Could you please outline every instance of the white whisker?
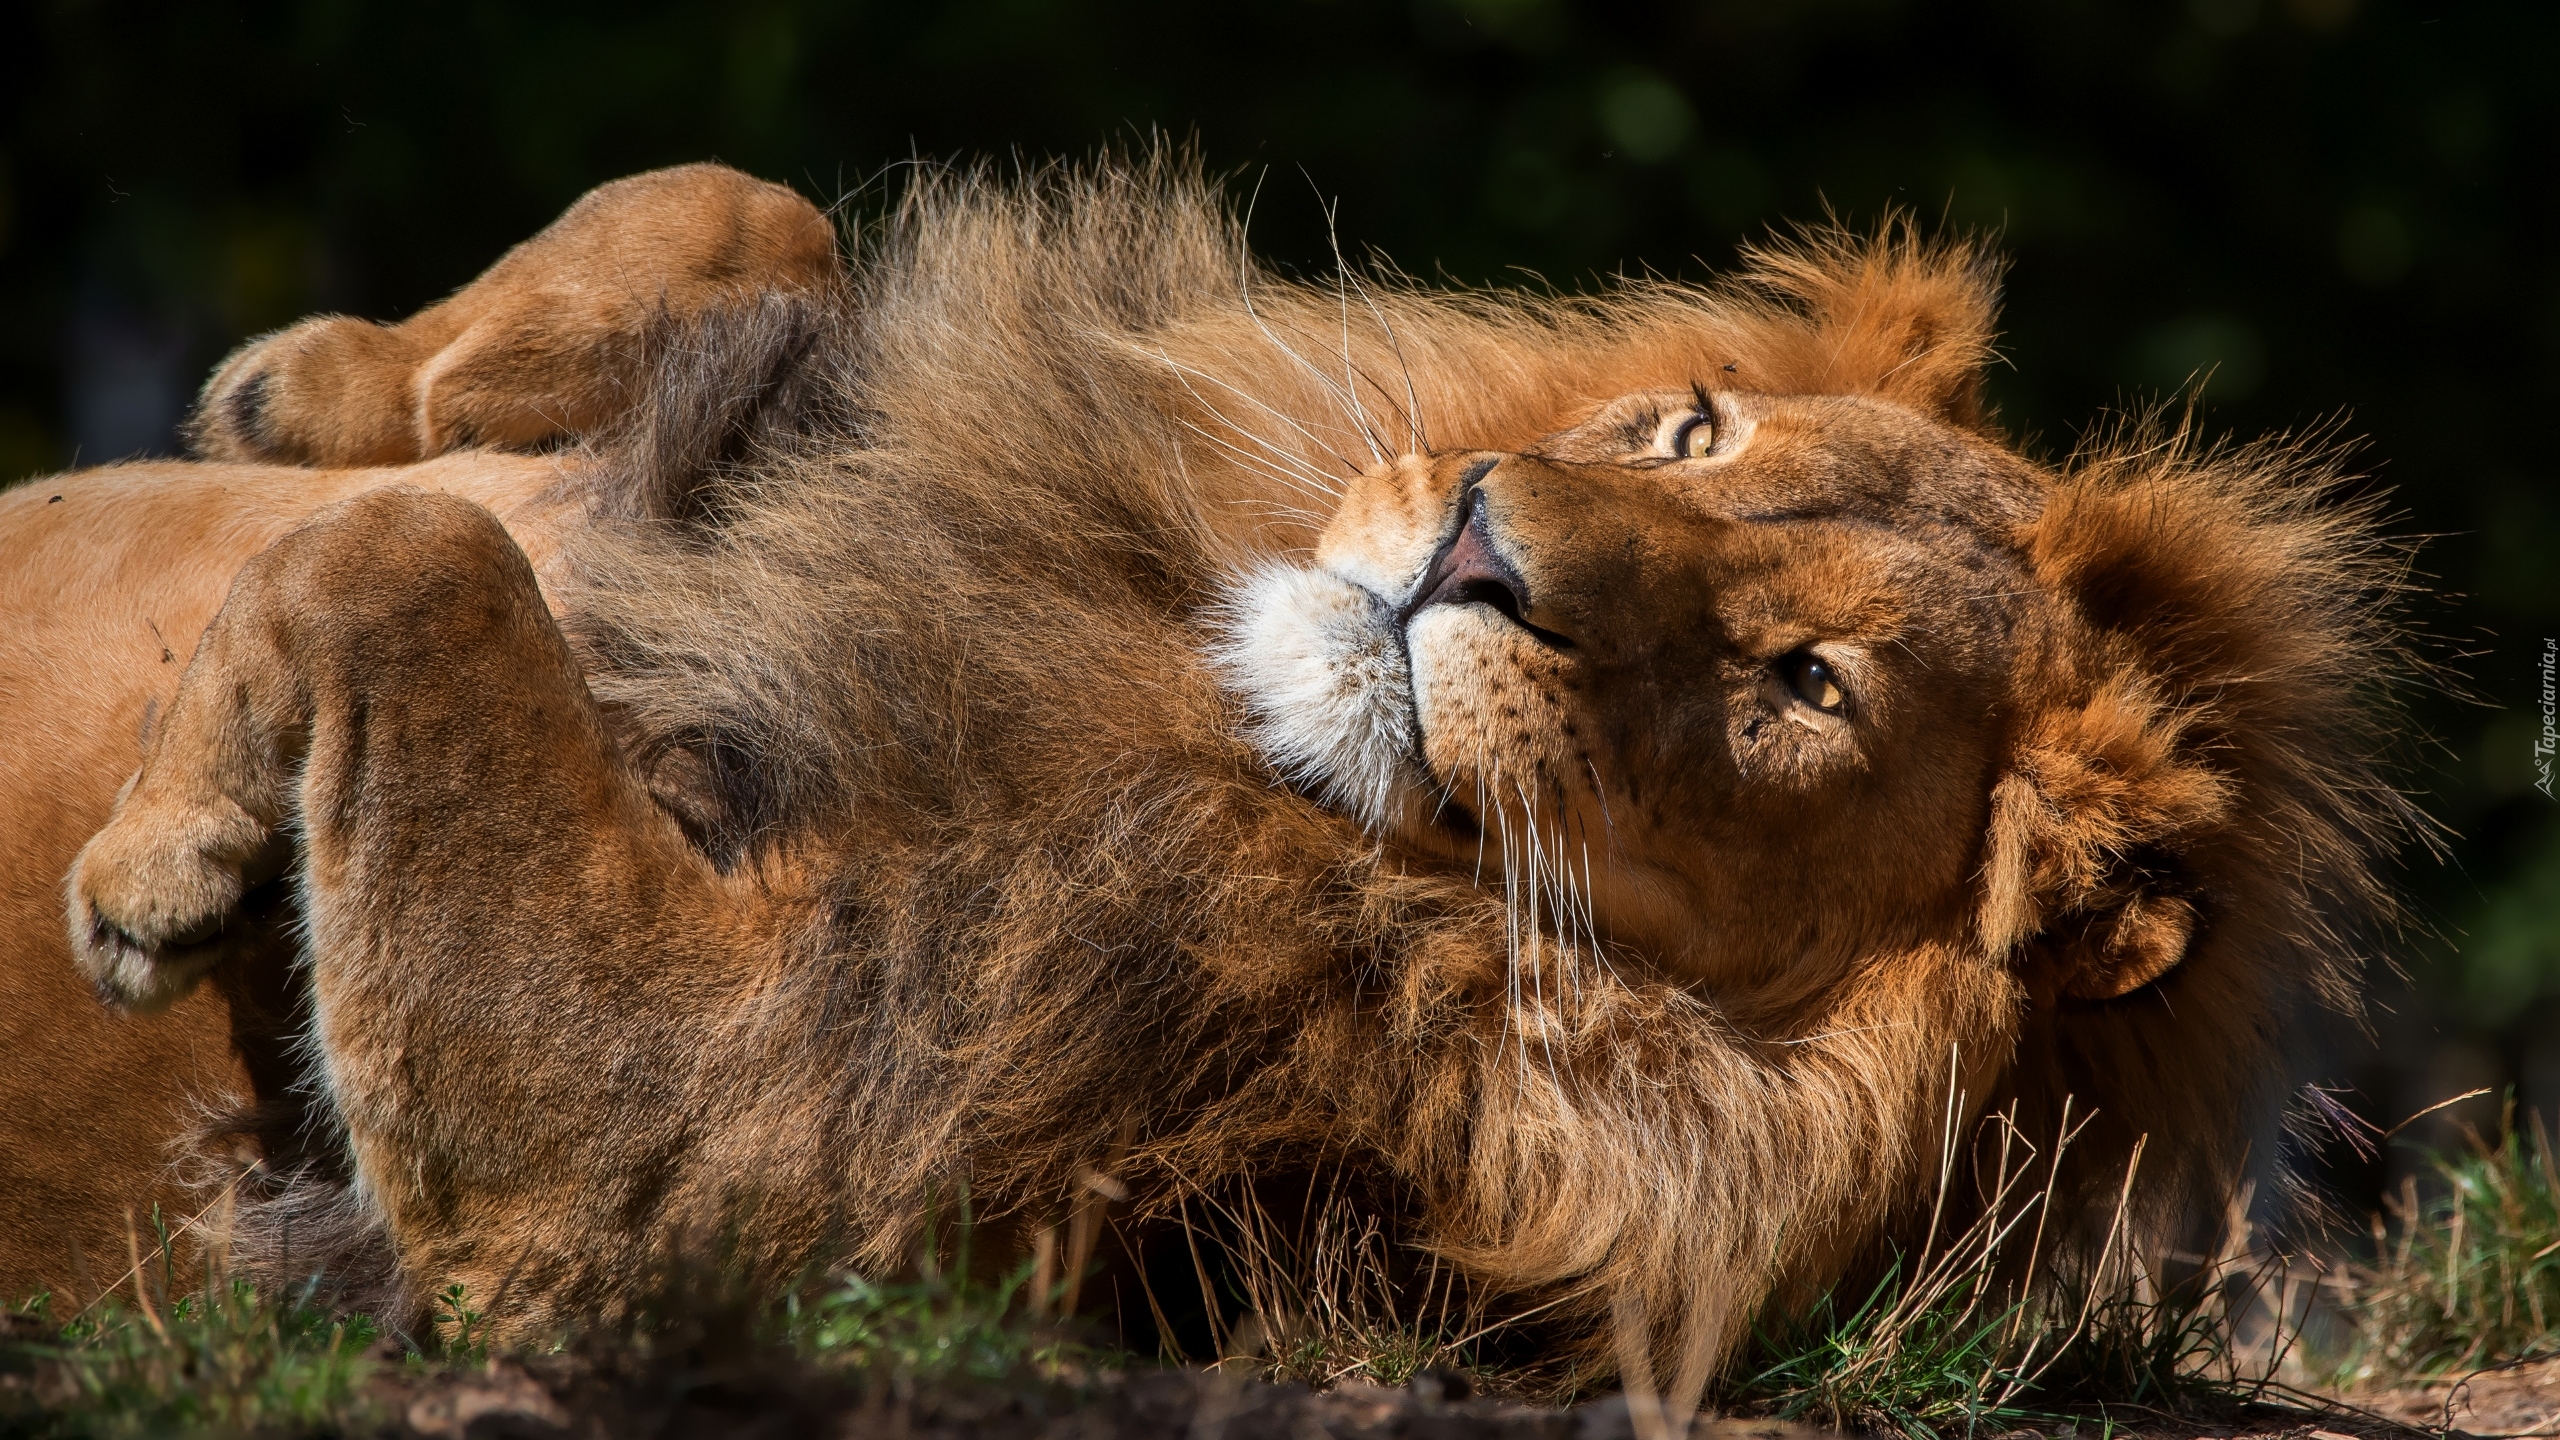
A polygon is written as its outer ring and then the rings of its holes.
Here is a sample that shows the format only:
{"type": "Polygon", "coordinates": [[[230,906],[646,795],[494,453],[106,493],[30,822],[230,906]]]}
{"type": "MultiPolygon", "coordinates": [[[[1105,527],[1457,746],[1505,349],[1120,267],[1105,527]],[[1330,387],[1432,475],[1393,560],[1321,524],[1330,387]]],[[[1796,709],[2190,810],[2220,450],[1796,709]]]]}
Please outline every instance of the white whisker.
{"type": "Polygon", "coordinates": [[[1359,398],[1359,381],[1350,345],[1347,275],[1336,230],[1337,202],[1323,206],[1327,220],[1328,238],[1336,263],[1339,318],[1339,344],[1344,367],[1344,392],[1349,402],[1354,420],[1371,452],[1374,463],[1384,463],[1386,458],[1359,398]]]}
{"type": "Polygon", "coordinates": [[[1209,413],[1238,434],[1259,444],[1290,465],[1306,466],[1305,473],[1331,496],[1340,494],[1332,479],[1308,465],[1303,456],[1295,455],[1229,418],[1189,383],[1192,376],[1202,379],[1257,407],[1300,434],[1310,446],[1336,460],[1349,474],[1356,475],[1359,468],[1330,448],[1305,425],[1273,405],[1212,374],[1181,363],[1163,351],[1138,348],[1137,353],[1152,357],[1174,372],[1188,393],[1209,413]]]}
{"type": "Polygon", "coordinates": [[[1350,281],[1359,292],[1384,334],[1395,357],[1406,394],[1406,404],[1403,408],[1410,448],[1417,453],[1429,454],[1432,448],[1428,431],[1421,417],[1419,402],[1410,366],[1391,321],[1365,285],[1354,276],[1350,281]]]}
{"type": "Polygon", "coordinates": [[[1524,1091],[1529,1079],[1525,1037],[1519,1030],[1522,999],[1520,956],[1521,948],[1519,902],[1517,890],[1517,858],[1507,809],[1497,800],[1494,808],[1501,824],[1506,935],[1506,993],[1505,1032],[1516,1038],[1519,1048],[1519,1079],[1524,1091]]]}
{"type": "MultiPolygon", "coordinates": [[[[1549,1004],[1544,989],[1545,927],[1541,924],[1539,902],[1549,877],[1546,849],[1539,826],[1536,798],[1524,783],[1518,787],[1523,803],[1527,836],[1526,879],[1530,895],[1531,971],[1538,1006],[1533,1015],[1550,1081],[1560,1081],[1553,1051],[1549,1004]]],[[[1559,918],[1550,913],[1550,921],[1559,918]]]]}
{"type": "MultiPolygon", "coordinates": [[[[1240,236],[1238,255],[1239,298],[1248,317],[1269,345],[1294,361],[1334,398],[1336,404],[1357,415],[1359,411],[1356,396],[1346,396],[1324,371],[1283,340],[1262,315],[1252,298],[1250,250],[1243,237],[1248,236],[1252,213],[1258,198],[1261,181],[1257,180],[1256,190],[1248,202],[1240,236]]],[[[1377,460],[1384,462],[1373,437],[1363,428],[1363,435],[1377,460]]],[[[1356,474],[1358,468],[1337,455],[1356,474]]]]}
{"type": "Polygon", "coordinates": [[[1225,452],[1238,464],[1301,492],[1328,499],[1338,499],[1338,492],[1308,479],[1303,473],[1286,470],[1251,455],[1203,427],[1186,420],[1183,425],[1225,452]]]}

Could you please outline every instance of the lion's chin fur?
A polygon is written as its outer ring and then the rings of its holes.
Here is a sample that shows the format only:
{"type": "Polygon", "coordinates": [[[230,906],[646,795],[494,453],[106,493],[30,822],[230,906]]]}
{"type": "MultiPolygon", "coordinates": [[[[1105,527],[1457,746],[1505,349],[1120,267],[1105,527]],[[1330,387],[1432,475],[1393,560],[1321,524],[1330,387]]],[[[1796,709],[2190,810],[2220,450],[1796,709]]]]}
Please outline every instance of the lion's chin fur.
{"type": "Polygon", "coordinates": [[[1415,777],[1417,748],[1409,663],[1388,602],[1358,585],[1322,570],[1275,564],[1259,567],[1235,585],[1219,611],[1222,632],[1211,654],[1250,716],[1246,733],[1273,769],[1378,835],[1412,824],[1425,813],[1426,793],[1415,777]]]}
{"type": "MultiPolygon", "coordinates": [[[[658,382],[628,432],[566,458],[613,492],[658,497],[647,515],[575,536],[563,620],[630,751],[706,851],[804,911],[803,941],[752,1014],[701,1016],[698,1051],[634,1059],[684,1081],[695,1167],[644,1224],[652,1235],[738,1236],[737,1258],[771,1276],[826,1259],[886,1270],[911,1256],[929,1200],[965,1183],[982,1220],[1060,1224],[1096,1170],[1119,1176],[1136,1226],[1200,1187],[1332,1164],[1403,1198],[1395,1233],[1596,1344],[1613,1302],[1633,1306],[1664,1356],[1722,1353],[1770,1299],[1804,1301],[1927,1209],[1945,1125],[2012,1096],[2110,1111],[2080,1149],[2097,1194],[2145,1131],[2189,1158],[2154,1168],[2194,1192],[2229,1180],[2281,1078],[2281,1014],[2336,971],[2330,948],[2264,931],[2188,962],[2214,1004],[2034,1017],[2007,956],[1985,953],[1970,921],[1832,966],[1779,995],[1712,995],[1662,979],[1638,953],[1560,942],[1460,867],[1417,864],[1378,841],[1419,810],[1408,676],[1377,596],[1282,558],[1308,545],[1307,495],[1367,451],[1336,384],[1294,352],[1335,343],[1335,293],[1250,274],[1252,311],[1238,291],[1238,232],[1209,189],[1167,161],[1002,184],[930,174],[865,246],[844,309],[755,310],[665,340],[658,382]],[[757,384],[783,346],[802,356],[786,424],[759,415],[757,384]]],[[[1955,414],[1989,337],[1990,275],[1969,255],[1885,239],[1774,255],[1752,290],[1633,286],[1602,302],[1385,290],[1345,370],[1378,376],[1359,413],[1407,418],[1436,448],[1522,446],[1601,395],[1739,363],[1771,385],[1927,386],[1955,414]],[[1930,298],[1929,350],[1857,338],[1908,295],[1930,298]]],[[[629,1235],[561,1259],[563,1305],[606,1308],[629,1235]]],[[[620,1124],[617,1093],[593,1086],[591,1128],[620,1124]]],[[[535,1012],[484,1021],[541,1032],[535,1012]]]]}

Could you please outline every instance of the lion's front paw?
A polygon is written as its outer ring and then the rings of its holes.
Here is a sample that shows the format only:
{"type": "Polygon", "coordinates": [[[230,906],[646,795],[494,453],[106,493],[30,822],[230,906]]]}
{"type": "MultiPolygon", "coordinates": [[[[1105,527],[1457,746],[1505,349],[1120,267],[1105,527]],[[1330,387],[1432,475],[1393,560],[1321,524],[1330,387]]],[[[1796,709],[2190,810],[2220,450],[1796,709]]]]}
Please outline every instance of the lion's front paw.
{"type": "Polygon", "coordinates": [[[399,330],[341,316],[321,316],[247,342],[225,360],[206,387],[187,426],[194,451],[204,459],[332,467],[406,463],[420,459],[414,380],[419,359],[412,338],[399,330]]]}
{"type": "Polygon", "coordinates": [[[111,820],[82,850],[69,876],[70,938],[76,963],[106,1003],[149,1013],[182,999],[234,947],[233,925],[244,893],[281,867],[272,833],[228,800],[187,807],[136,802],[130,795],[111,820]]]}

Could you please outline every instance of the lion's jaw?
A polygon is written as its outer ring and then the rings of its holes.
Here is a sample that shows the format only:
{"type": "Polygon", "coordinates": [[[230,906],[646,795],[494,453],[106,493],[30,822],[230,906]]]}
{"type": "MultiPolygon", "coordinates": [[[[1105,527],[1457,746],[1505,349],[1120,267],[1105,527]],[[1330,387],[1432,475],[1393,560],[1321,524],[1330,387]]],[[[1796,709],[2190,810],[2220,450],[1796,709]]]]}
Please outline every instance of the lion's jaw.
{"type": "Polygon", "coordinates": [[[1893,405],[1680,394],[1621,399],[1524,454],[1452,453],[1391,461],[1354,480],[1308,566],[1271,565],[1244,580],[1230,600],[1220,661],[1263,756],[1291,780],[1406,852],[1527,894],[1542,929],[1631,945],[1674,971],[1700,979],[1807,983],[1883,943],[1959,939],[1979,852],[2011,605],[1981,605],[1982,594],[2024,589],[1984,571],[1984,532],[1946,524],[1946,510],[2015,477],[1966,471],[1977,447],[1893,405]],[[1717,426],[1717,448],[1697,457],[1658,453],[1684,413],[1717,426]],[[1807,656],[1846,689],[1832,710],[1800,693],[1807,656]]]}

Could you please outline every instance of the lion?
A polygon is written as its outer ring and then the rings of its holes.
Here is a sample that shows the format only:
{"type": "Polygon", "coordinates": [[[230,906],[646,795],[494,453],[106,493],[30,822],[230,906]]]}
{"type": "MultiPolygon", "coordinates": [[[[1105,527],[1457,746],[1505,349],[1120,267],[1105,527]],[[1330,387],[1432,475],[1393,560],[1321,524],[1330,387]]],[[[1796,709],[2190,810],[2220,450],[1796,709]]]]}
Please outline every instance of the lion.
{"type": "MultiPolygon", "coordinates": [[[[1761,247],[1722,285],[1623,280],[1596,297],[1436,291],[1390,276],[1294,281],[1255,267],[1215,187],[1166,158],[1020,178],[930,171],[786,325],[745,300],[588,338],[658,356],[627,416],[548,458],[596,496],[543,570],[485,506],[417,484],[334,501],[241,565],[123,795],[71,869],[69,941],[90,984],[131,1011],[177,1004],[230,962],[222,929],[270,874],[291,889],[322,1153],[242,1182],[238,1244],[283,1266],[296,1233],[377,1265],[394,1308],[458,1282],[517,1338],[644,1305],[646,1277],[705,1249],[776,1285],[823,1261],[885,1271],[913,1256],[937,1192],[1035,1232],[1077,1220],[1106,1189],[1140,1227],[1204,1188],[1332,1166],[1392,1197],[1396,1236],[1590,1343],[1615,1326],[1694,1392],[1768,1307],[1802,1307],[1927,1219],[1950,1135],[1993,1113],[2031,1136],[2092,1115],[2055,1179],[2050,1245],[2087,1259],[2123,1225],[2160,1244],[2272,1146],[2298,1007],[2353,1004],[2356,947],[2392,910],[2376,866],[2418,821],[2378,770],[2398,725],[2400,556],[2324,450],[2131,426],[2047,464],[2005,439],[1983,406],[1998,272],[1981,248],[1885,229],[1761,247]],[[717,421],[742,375],[786,376],[804,400],[742,445],[717,421]],[[2138,1149],[2145,1183],[2132,1215],[2107,1214],[2138,1149]]],[[[347,352],[346,404],[412,393],[426,366],[347,352]]]]}

